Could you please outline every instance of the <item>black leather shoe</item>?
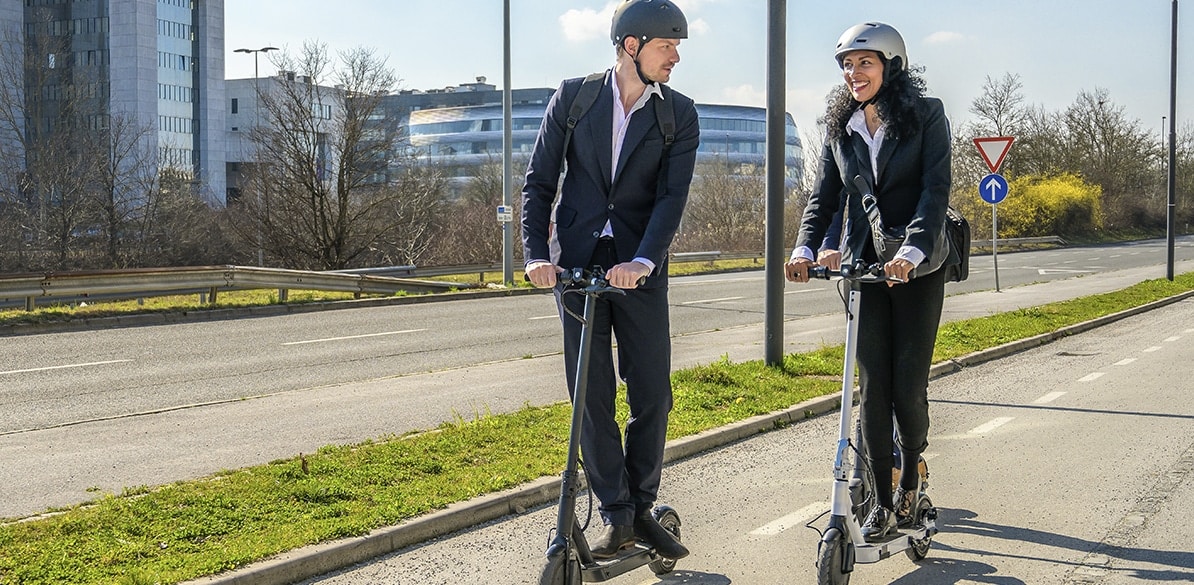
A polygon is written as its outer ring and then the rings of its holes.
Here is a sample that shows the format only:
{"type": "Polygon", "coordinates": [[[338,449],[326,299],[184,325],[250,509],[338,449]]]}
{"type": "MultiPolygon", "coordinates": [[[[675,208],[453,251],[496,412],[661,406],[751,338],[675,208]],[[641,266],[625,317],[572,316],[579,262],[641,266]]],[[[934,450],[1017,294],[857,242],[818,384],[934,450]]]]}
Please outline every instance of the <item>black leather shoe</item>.
{"type": "Polygon", "coordinates": [[[896,492],[894,497],[895,513],[897,525],[902,527],[912,525],[915,519],[913,516],[917,494],[916,490],[907,490],[900,486],[896,492]]]}
{"type": "Polygon", "coordinates": [[[888,533],[896,528],[897,524],[896,517],[892,511],[882,506],[876,505],[863,523],[861,530],[865,540],[879,540],[885,537],[888,533]]]}
{"type": "Polygon", "coordinates": [[[683,558],[689,555],[690,551],[670,532],[660,525],[656,519],[648,512],[636,516],[633,528],[634,535],[648,544],[655,549],[656,553],[665,558],[674,560],[683,558]]]}
{"type": "Polygon", "coordinates": [[[621,550],[633,547],[635,535],[634,527],[627,525],[605,525],[600,534],[590,542],[590,550],[594,558],[601,559],[607,559],[616,556],[621,550]]]}

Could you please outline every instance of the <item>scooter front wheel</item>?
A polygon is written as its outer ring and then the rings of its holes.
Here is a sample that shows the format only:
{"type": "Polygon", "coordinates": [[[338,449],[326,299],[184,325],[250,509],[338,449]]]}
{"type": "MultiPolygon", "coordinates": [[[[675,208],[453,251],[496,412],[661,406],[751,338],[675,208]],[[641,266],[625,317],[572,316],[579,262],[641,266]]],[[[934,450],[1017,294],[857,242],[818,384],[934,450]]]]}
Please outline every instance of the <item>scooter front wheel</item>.
{"type": "Polygon", "coordinates": [[[580,562],[571,555],[556,555],[547,557],[538,585],[578,585],[582,584],[580,562]]]}
{"type": "Polygon", "coordinates": [[[847,537],[837,528],[829,528],[819,544],[817,565],[818,573],[818,585],[848,585],[851,573],[847,569],[845,561],[849,544],[847,537]]]}
{"type": "MultiPolygon", "coordinates": [[[[919,561],[924,559],[928,554],[932,539],[931,535],[927,535],[922,539],[917,540],[915,539],[910,542],[910,546],[905,551],[909,559],[913,561],[919,561]]],[[[918,499],[914,514],[915,522],[914,527],[919,527],[924,526],[926,518],[929,514],[932,508],[932,503],[927,495],[921,495],[918,499]]]]}
{"type": "MultiPolygon", "coordinates": [[[[656,519],[663,528],[673,534],[678,541],[681,539],[680,528],[680,520],[677,512],[669,507],[665,509],[657,515],[656,519]]],[[[670,572],[674,570],[677,561],[674,559],[660,558],[649,563],[649,568],[657,575],[662,575],[670,572]]]]}

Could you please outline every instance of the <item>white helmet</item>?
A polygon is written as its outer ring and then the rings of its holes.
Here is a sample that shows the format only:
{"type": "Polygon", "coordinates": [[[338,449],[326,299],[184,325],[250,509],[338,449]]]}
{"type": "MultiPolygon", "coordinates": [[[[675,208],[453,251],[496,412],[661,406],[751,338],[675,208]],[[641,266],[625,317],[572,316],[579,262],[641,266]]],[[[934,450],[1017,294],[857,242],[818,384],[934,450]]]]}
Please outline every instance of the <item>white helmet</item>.
{"type": "Polygon", "coordinates": [[[892,67],[893,73],[907,69],[907,58],[904,40],[898,31],[893,27],[887,24],[876,22],[868,22],[851,27],[842,34],[836,46],[835,57],[840,67],[846,53],[859,50],[867,50],[876,52],[882,56],[886,63],[895,63],[898,57],[898,63],[892,67]]]}

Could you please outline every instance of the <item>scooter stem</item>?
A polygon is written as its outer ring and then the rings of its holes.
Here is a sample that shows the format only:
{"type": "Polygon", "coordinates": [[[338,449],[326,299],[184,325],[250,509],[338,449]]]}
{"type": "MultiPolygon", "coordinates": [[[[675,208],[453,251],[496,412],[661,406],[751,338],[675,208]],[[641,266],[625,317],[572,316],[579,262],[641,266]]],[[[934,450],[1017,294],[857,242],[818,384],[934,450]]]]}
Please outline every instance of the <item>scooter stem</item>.
{"type": "Polygon", "coordinates": [[[845,356],[842,379],[839,434],[834,471],[835,485],[831,505],[832,514],[843,517],[850,513],[852,505],[848,490],[849,474],[845,459],[850,449],[849,441],[851,435],[855,357],[857,346],[858,320],[858,311],[860,303],[860,292],[858,283],[851,283],[848,295],[846,315],[847,321],[845,356]]]}

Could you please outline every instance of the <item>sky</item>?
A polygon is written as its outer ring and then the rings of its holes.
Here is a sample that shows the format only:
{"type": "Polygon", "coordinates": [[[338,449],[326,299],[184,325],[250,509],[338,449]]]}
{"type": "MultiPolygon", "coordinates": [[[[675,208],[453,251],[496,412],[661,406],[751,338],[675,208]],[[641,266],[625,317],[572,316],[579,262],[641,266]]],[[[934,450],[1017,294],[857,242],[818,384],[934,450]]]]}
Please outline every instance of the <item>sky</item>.
{"type": "MultiPolygon", "coordinates": [[[[843,79],[832,54],[838,38],[849,26],[867,21],[887,22],[902,32],[911,64],[923,66],[930,94],[942,98],[954,127],[974,117],[968,110],[988,78],[997,79],[1009,73],[1019,75],[1026,104],[1061,112],[1083,91],[1107,90],[1113,103],[1161,139],[1163,117],[1169,114],[1172,0],[790,0],[786,2],[785,103],[803,131],[811,127],[824,111],[826,93],[843,79]]],[[[253,55],[232,52],[238,48],[278,47],[297,56],[306,41],[324,44],[331,55],[363,47],[376,51],[401,80],[400,89],[429,90],[470,83],[481,75],[500,89],[504,86],[503,0],[225,0],[226,78],[252,78],[254,71],[253,55]]],[[[680,44],[680,60],[669,85],[700,103],[766,106],[769,0],[674,0],[689,18],[690,36],[680,44]]],[[[511,0],[511,88],[557,87],[561,80],[608,68],[614,61],[614,48],[608,36],[615,0],[511,0]]],[[[1194,124],[1194,0],[1179,2],[1178,126],[1194,124]]],[[[261,76],[275,72],[268,53],[258,56],[261,76]]]]}

